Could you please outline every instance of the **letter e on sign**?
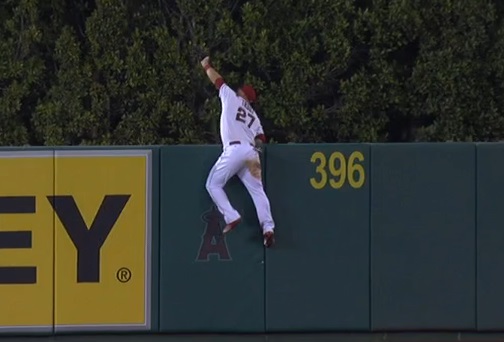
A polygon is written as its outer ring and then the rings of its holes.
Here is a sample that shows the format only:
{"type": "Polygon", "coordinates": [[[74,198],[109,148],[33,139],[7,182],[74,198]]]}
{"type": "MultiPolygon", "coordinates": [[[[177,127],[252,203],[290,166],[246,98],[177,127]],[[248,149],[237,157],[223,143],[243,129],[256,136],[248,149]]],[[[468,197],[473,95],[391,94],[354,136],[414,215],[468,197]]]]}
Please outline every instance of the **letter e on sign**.
{"type": "Polygon", "coordinates": [[[3,308],[0,312],[0,332],[52,332],[53,317],[53,210],[44,197],[53,193],[54,187],[53,151],[38,151],[10,151],[0,152],[0,176],[2,180],[0,192],[0,302],[3,308]]]}
{"type": "Polygon", "coordinates": [[[55,329],[59,331],[84,330],[141,330],[150,329],[150,282],[151,228],[150,223],[151,175],[151,151],[137,150],[88,150],[56,151],[55,167],[56,173],[55,193],[44,200],[55,210],[56,254],[55,272],[56,288],[55,329]]]}

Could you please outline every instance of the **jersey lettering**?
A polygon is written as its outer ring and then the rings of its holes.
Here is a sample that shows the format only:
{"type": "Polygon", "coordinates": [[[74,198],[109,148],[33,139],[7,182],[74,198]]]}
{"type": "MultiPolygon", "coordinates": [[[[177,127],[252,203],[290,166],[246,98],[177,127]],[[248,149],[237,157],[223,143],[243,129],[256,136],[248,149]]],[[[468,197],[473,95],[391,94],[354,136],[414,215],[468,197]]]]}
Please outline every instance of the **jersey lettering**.
{"type": "Polygon", "coordinates": [[[255,116],[250,113],[246,112],[244,108],[243,107],[239,107],[236,116],[236,120],[247,125],[250,129],[255,120],[255,116]],[[247,117],[250,119],[248,125],[247,122],[247,117]]]}

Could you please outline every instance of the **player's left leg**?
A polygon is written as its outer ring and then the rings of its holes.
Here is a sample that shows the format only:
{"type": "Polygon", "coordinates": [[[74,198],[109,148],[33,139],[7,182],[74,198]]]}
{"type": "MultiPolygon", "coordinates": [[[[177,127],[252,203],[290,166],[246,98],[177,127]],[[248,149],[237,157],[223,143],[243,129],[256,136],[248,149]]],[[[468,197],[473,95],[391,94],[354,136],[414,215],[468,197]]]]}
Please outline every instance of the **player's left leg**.
{"type": "Polygon", "coordinates": [[[274,234],[275,224],[271,212],[270,202],[264,190],[261,173],[261,167],[259,158],[253,157],[252,159],[248,159],[245,166],[240,170],[239,170],[237,174],[251,196],[255,206],[260,225],[263,231],[264,243],[269,248],[274,242],[274,234]]]}

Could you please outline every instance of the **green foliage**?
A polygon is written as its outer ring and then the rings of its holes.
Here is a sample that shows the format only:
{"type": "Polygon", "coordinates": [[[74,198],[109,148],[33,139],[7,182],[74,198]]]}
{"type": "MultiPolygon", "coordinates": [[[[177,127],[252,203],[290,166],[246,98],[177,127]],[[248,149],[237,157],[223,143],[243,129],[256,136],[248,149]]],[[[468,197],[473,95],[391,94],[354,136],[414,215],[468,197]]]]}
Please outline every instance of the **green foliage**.
{"type": "Polygon", "coordinates": [[[493,141],[504,139],[504,7],[499,1],[479,0],[468,2],[449,0],[307,0],[302,2],[291,0],[209,0],[205,2],[193,0],[164,1],[84,0],[23,0],[0,2],[0,145],[159,144],[185,144],[218,143],[220,106],[215,88],[210,84],[199,64],[201,48],[209,53],[214,65],[232,86],[248,81],[257,88],[260,97],[256,107],[272,142],[493,141]]]}
{"type": "MultiPolygon", "coordinates": [[[[29,121],[39,96],[44,95],[39,92],[45,67],[39,47],[42,37],[37,10],[38,2],[34,0],[21,0],[10,11],[10,17],[4,21],[0,31],[0,89],[2,89],[0,100],[0,145],[25,145],[29,143],[31,130],[29,121]]],[[[5,3],[3,10],[9,11],[5,3]]]]}

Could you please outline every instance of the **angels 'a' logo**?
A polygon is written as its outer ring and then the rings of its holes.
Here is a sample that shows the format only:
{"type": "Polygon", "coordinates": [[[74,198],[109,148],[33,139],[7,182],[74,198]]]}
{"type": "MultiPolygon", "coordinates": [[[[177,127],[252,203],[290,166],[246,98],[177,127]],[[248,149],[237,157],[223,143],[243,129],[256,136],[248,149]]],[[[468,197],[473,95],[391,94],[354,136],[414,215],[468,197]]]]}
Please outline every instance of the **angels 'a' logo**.
{"type": "Polygon", "coordinates": [[[202,240],[196,261],[209,261],[211,255],[216,255],[218,261],[231,261],[232,259],[229,252],[225,237],[222,231],[225,225],[222,216],[216,207],[212,205],[211,209],[203,214],[202,218],[206,225],[204,232],[202,236],[202,240]]]}

